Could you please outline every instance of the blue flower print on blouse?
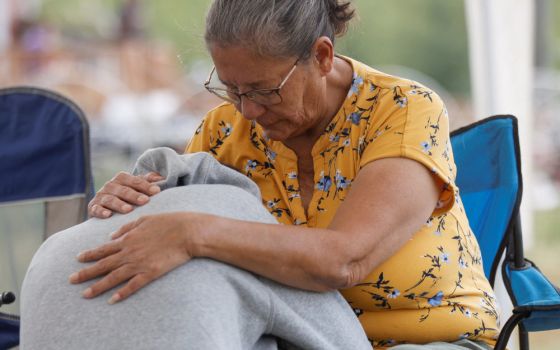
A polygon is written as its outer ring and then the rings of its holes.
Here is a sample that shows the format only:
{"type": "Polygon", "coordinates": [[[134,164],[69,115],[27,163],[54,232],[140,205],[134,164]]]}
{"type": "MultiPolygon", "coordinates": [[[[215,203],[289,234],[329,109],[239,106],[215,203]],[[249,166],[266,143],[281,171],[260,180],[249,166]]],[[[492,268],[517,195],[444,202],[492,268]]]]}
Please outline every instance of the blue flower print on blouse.
{"type": "Polygon", "coordinates": [[[245,170],[246,172],[250,170],[255,170],[258,164],[256,160],[248,160],[246,164],[245,170]]]}
{"type": "Polygon", "coordinates": [[[353,112],[348,116],[348,120],[351,120],[353,125],[359,125],[361,118],[361,113],[356,112],[353,112]]]}
{"type": "Polygon", "coordinates": [[[329,141],[334,142],[338,142],[340,138],[340,135],[338,134],[334,134],[336,135],[331,134],[330,136],[329,134],[329,141]]]}
{"type": "Polygon", "coordinates": [[[443,296],[443,292],[441,291],[440,290],[437,294],[432,297],[428,299],[428,303],[432,306],[435,307],[441,305],[442,300],[443,296]]]}
{"type": "Polygon", "coordinates": [[[223,133],[225,136],[229,136],[232,133],[233,129],[230,123],[226,123],[221,129],[223,133]]]}
{"type": "Polygon", "coordinates": [[[397,298],[400,294],[400,291],[397,289],[393,289],[387,296],[388,299],[393,299],[397,298]]]}
{"type": "Polygon", "coordinates": [[[353,77],[352,84],[348,93],[348,97],[358,94],[360,86],[363,84],[363,78],[354,72],[353,77]]]}
{"type": "Polygon", "coordinates": [[[426,141],[422,141],[420,145],[423,152],[430,155],[432,154],[431,151],[431,144],[426,141]]]}
{"type": "Polygon", "coordinates": [[[441,255],[440,253],[440,259],[443,263],[448,264],[449,264],[450,261],[449,254],[445,252],[444,251],[441,255]]]}
{"type": "Polygon", "coordinates": [[[316,184],[316,189],[317,189],[324,192],[328,192],[332,184],[332,181],[330,177],[328,176],[324,176],[324,174],[325,173],[321,172],[321,176],[319,180],[316,184]]]}
{"type": "Polygon", "coordinates": [[[339,191],[346,188],[350,185],[351,181],[346,178],[347,177],[342,176],[341,171],[337,169],[335,177],[336,187],[337,187],[337,191],[339,191]]]}
{"type": "Polygon", "coordinates": [[[266,155],[270,161],[274,161],[276,159],[277,155],[274,151],[268,150],[266,151],[266,155]]]}

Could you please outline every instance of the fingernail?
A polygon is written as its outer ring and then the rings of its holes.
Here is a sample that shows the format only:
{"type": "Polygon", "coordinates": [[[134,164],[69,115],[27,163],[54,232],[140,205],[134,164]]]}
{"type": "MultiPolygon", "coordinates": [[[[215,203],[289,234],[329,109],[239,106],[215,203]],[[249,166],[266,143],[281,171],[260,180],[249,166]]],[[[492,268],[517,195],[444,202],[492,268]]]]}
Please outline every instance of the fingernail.
{"type": "Polygon", "coordinates": [[[82,252],[80,253],[76,256],[76,258],[78,261],[82,261],[84,257],[85,254],[82,252]]]}
{"type": "Polygon", "coordinates": [[[132,206],[128,204],[126,204],[121,207],[122,210],[127,212],[131,210],[132,210],[132,206]]]}
{"type": "Polygon", "coordinates": [[[82,292],[82,296],[85,298],[90,298],[92,296],[92,292],[91,288],[88,288],[82,292]]]}
{"type": "Polygon", "coordinates": [[[112,239],[115,238],[116,234],[117,236],[118,231],[114,231],[116,232],[112,232],[110,235],[111,240],[112,239]]]}
{"type": "Polygon", "coordinates": [[[156,185],[154,185],[149,188],[149,192],[153,194],[156,194],[160,192],[160,187],[156,185]]]}
{"type": "Polygon", "coordinates": [[[69,282],[72,283],[76,283],[78,278],[78,274],[77,272],[72,274],[69,277],[69,282]]]}
{"type": "Polygon", "coordinates": [[[110,211],[108,210],[103,210],[102,214],[105,218],[106,217],[110,215],[110,211]]]}
{"type": "Polygon", "coordinates": [[[108,304],[112,305],[119,301],[120,301],[120,295],[118,293],[114,293],[116,294],[113,294],[111,298],[108,300],[108,304]]]}
{"type": "Polygon", "coordinates": [[[146,195],[142,195],[137,198],[138,201],[143,203],[148,201],[149,199],[146,195]]]}

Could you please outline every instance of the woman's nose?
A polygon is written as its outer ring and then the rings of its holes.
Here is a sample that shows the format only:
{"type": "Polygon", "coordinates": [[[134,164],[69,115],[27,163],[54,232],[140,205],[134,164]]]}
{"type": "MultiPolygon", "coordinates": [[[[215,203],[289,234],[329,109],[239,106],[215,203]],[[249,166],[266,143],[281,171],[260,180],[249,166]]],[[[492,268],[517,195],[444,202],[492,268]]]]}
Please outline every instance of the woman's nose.
{"type": "Polygon", "coordinates": [[[265,107],[259,104],[252,101],[245,96],[242,96],[240,105],[241,113],[246,119],[251,120],[256,120],[257,118],[265,113],[266,109],[265,107]]]}

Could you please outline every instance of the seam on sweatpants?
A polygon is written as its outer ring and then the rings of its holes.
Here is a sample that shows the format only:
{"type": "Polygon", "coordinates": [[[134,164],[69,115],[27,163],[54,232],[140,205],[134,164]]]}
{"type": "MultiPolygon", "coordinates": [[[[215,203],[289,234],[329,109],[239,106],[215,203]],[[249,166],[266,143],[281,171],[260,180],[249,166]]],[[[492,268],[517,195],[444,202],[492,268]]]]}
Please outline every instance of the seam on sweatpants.
{"type": "Polygon", "coordinates": [[[276,316],[276,313],[275,306],[272,300],[272,292],[270,288],[265,284],[263,284],[263,285],[266,290],[267,296],[268,296],[269,310],[269,315],[268,313],[267,321],[266,334],[272,334],[272,330],[274,329],[274,325],[276,316]]]}

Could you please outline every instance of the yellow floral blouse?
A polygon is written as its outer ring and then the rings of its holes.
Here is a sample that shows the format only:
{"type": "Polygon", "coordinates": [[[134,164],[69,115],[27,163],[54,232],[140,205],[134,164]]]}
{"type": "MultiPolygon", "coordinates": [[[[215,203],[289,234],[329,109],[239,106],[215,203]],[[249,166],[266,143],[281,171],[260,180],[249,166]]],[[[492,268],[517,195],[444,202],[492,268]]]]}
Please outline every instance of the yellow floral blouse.
{"type": "Polygon", "coordinates": [[[267,139],[258,125],[247,120],[230,104],[222,104],[206,115],[187,148],[187,152],[208,151],[221,162],[238,170],[254,180],[260,188],[264,205],[281,223],[327,228],[361,168],[372,161],[387,157],[406,157],[417,161],[425,166],[445,183],[437,207],[427,222],[400,251],[375,269],[357,286],[341,291],[359,318],[373,346],[382,348],[402,343],[423,343],[435,341],[455,341],[462,338],[483,341],[493,345],[498,332],[498,314],[495,296],[484,274],[479,247],[467,220],[455,181],[456,169],[450,144],[447,112],[443,103],[434,92],[415,82],[384,74],[356,61],[342,57],[353,65],[353,81],[346,100],[312,149],[315,175],[314,193],[306,215],[299,193],[297,159],[295,153],[278,141],[267,139]]]}

